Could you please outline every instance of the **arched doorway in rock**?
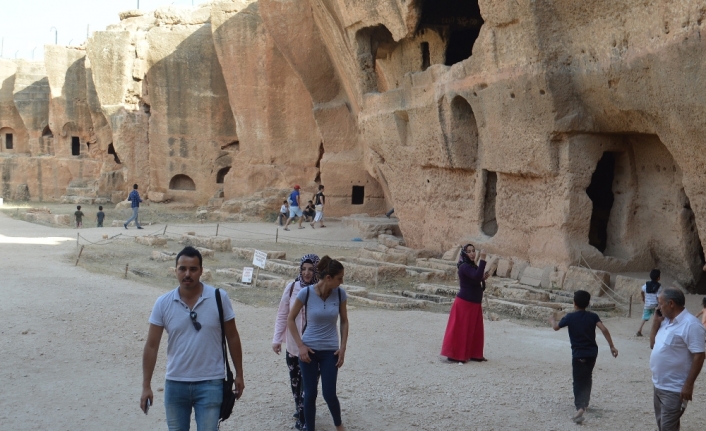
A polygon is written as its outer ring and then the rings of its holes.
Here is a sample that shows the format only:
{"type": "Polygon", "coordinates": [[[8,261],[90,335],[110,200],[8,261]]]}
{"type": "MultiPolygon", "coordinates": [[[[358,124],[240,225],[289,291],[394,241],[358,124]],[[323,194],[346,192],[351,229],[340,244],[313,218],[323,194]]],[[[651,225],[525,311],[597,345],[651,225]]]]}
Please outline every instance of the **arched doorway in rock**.
{"type": "Polygon", "coordinates": [[[121,161],[115,150],[113,143],[111,142],[108,146],[107,154],[112,154],[115,162],[117,164],[121,164],[121,161]]]}
{"type": "Polygon", "coordinates": [[[178,174],[173,177],[170,181],[169,185],[169,189],[174,190],[180,190],[193,191],[197,189],[194,182],[189,176],[182,174],[178,174]]]}
{"type": "Polygon", "coordinates": [[[15,150],[15,133],[13,128],[7,127],[0,127],[0,151],[11,150],[15,150]]]}
{"type": "Polygon", "coordinates": [[[225,176],[228,174],[231,168],[230,166],[222,168],[217,172],[216,180],[216,184],[223,184],[225,176]]]}
{"type": "Polygon", "coordinates": [[[455,168],[471,170],[475,169],[478,148],[479,134],[476,119],[470,104],[463,96],[457,95],[449,102],[446,95],[439,102],[438,110],[440,123],[442,128],[448,161],[450,167],[455,168]]]}

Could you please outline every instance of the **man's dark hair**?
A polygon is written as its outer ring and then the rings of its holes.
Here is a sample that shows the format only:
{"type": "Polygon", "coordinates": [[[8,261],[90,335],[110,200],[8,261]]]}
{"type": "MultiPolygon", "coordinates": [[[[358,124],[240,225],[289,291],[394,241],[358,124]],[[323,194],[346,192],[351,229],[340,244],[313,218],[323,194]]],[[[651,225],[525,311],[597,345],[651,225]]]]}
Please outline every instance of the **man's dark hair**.
{"type": "Polygon", "coordinates": [[[136,189],[134,190],[138,189],[138,184],[134,184],[133,187],[133,189],[136,189]]]}
{"type": "Polygon", "coordinates": [[[574,293],[574,302],[576,306],[580,309],[585,309],[589,306],[591,297],[590,293],[583,290],[579,290],[574,293]]]}
{"type": "Polygon", "coordinates": [[[191,258],[198,257],[199,262],[199,266],[202,267],[202,263],[203,259],[201,254],[196,248],[189,246],[187,246],[177,254],[176,259],[176,264],[178,267],[178,261],[181,256],[186,256],[191,258]]]}
{"type": "Polygon", "coordinates": [[[81,207],[79,204],[77,207],[77,210],[80,210],[81,208],[81,207]]]}
{"type": "Polygon", "coordinates": [[[674,302],[677,306],[681,307],[685,307],[685,297],[682,291],[678,289],[672,288],[666,288],[662,293],[666,302],[670,300],[674,302]]]}
{"type": "Polygon", "coordinates": [[[323,190],[324,188],[324,184],[323,186],[322,184],[318,186],[318,190],[323,190]]]}
{"type": "Polygon", "coordinates": [[[101,206],[99,206],[99,210],[102,211],[103,209],[103,207],[101,206]]]}
{"type": "Polygon", "coordinates": [[[661,271],[658,269],[652,269],[650,273],[650,279],[653,281],[657,281],[661,276],[661,271]]]}

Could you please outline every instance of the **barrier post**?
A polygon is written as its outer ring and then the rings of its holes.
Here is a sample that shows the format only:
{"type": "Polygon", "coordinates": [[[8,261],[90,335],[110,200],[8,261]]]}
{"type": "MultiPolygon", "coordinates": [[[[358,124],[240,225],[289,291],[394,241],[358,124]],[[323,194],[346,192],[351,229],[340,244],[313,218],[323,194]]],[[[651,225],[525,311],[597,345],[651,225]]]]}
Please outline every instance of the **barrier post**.
{"type": "Polygon", "coordinates": [[[257,267],[253,284],[253,288],[255,288],[257,284],[258,277],[260,268],[258,267],[257,267]]]}
{"type": "Polygon", "coordinates": [[[165,225],[164,231],[163,232],[163,236],[167,235],[166,234],[166,232],[168,225],[169,224],[165,225]]]}
{"type": "Polygon", "coordinates": [[[76,266],[77,266],[81,256],[84,249],[84,245],[82,245],[79,252],[75,265],[76,266]]]}
{"type": "Polygon", "coordinates": [[[277,227],[276,232],[276,243],[278,243],[278,233],[279,229],[277,227]]]}
{"type": "Polygon", "coordinates": [[[124,278],[126,278],[127,280],[128,270],[128,264],[126,264],[125,270],[125,274],[124,278]]]}
{"type": "Polygon", "coordinates": [[[217,224],[216,233],[216,235],[214,236],[218,236],[219,230],[219,224],[217,224]]]}
{"type": "Polygon", "coordinates": [[[628,318],[631,318],[632,306],[632,301],[633,295],[630,295],[629,302],[628,314],[628,318]]]}
{"type": "Polygon", "coordinates": [[[79,246],[80,239],[80,235],[78,232],[77,234],[77,249],[79,246]]]}

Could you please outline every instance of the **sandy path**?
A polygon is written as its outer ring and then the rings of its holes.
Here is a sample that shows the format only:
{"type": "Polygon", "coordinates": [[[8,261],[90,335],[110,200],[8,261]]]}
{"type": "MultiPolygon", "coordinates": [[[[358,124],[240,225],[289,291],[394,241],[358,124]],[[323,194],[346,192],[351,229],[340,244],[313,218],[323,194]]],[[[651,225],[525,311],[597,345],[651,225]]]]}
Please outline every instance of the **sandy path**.
{"type": "MultiPolygon", "coordinates": [[[[0,236],[0,252],[5,273],[0,285],[2,325],[0,333],[1,430],[164,430],[163,392],[156,392],[156,404],[146,417],[138,408],[141,380],[141,356],[149,313],[155,300],[164,290],[134,281],[93,274],[66,263],[65,255],[76,248],[73,240],[53,245],[25,244],[0,236]]],[[[554,430],[577,429],[569,420],[572,411],[570,348],[566,331],[556,333],[547,327],[523,326],[506,321],[486,322],[486,355],[491,361],[481,364],[454,365],[443,363],[438,355],[447,315],[418,311],[397,312],[372,309],[351,309],[351,334],[346,364],[338,378],[344,421],[350,430],[554,430]]],[[[621,354],[618,359],[611,358],[605,341],[601,339],[591,406],[584,428],[598,430],[654,430],[647,340],[632,337],[640,320],[618,318],[605,321],[621,354]]],[[[271,307],[254,308],[235,302],[236,319],[244,343],[246,391],[223,430],[293,430],[292,411],[284,359],[270,352],[270,342],[275,310],[271,307]]],[[[0,216],[0,235],[11,237],[63,237],[75,239],[75,231],[39,226],[0,216]]],[[[706,422],[706,379],[702,375],[696,383],[696,397],[682,422],[684,430],[695,430],[706,422]]],[[[153,382],[154,389],[163,387],[166,340],[165,336],[153,382]]],[[[318,423],[320,431],[334,430],[327,411],[321,400],[318,423]]],[[[691,311],[695,311],[696,298],[690,298],[691,311]]]]}

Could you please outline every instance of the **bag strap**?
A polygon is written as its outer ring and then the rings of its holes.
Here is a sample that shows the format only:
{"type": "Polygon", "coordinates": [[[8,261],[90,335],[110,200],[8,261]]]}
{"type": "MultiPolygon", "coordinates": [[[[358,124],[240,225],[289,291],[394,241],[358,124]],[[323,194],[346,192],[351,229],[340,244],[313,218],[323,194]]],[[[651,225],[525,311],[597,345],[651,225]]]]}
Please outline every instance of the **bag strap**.
{"type": "Polygon", "coordinates": [[[224,325],[224,318],[223,313],[222,302],[220,293],[220,289],[217,288],[215,291],[216,295],[216,299],[219,315],[220,324],[221,328],[222,342],[222,348],[223,358],[227,372],[229,379],[232,374],[229,364],[227,353],[226,341],[224,325]]]}
{"type": "Polygon", "coordinates": [[[290,300],[293,294],[293,289],[295,284],[297,280],[296,279],[292,282],[290,290],[289,296],[290,300]]]}
{"type": "Polygon", "coordinates": [[[310,287],[312,286],[308,286],[306,292],[304,305],[303,309],[304,317],[304,321],[302,331],[302,335],[303,335],[306,329],[308,321],[308,317],[307,314],[306,309],[308,302],[310,291],[310,287]]]}

